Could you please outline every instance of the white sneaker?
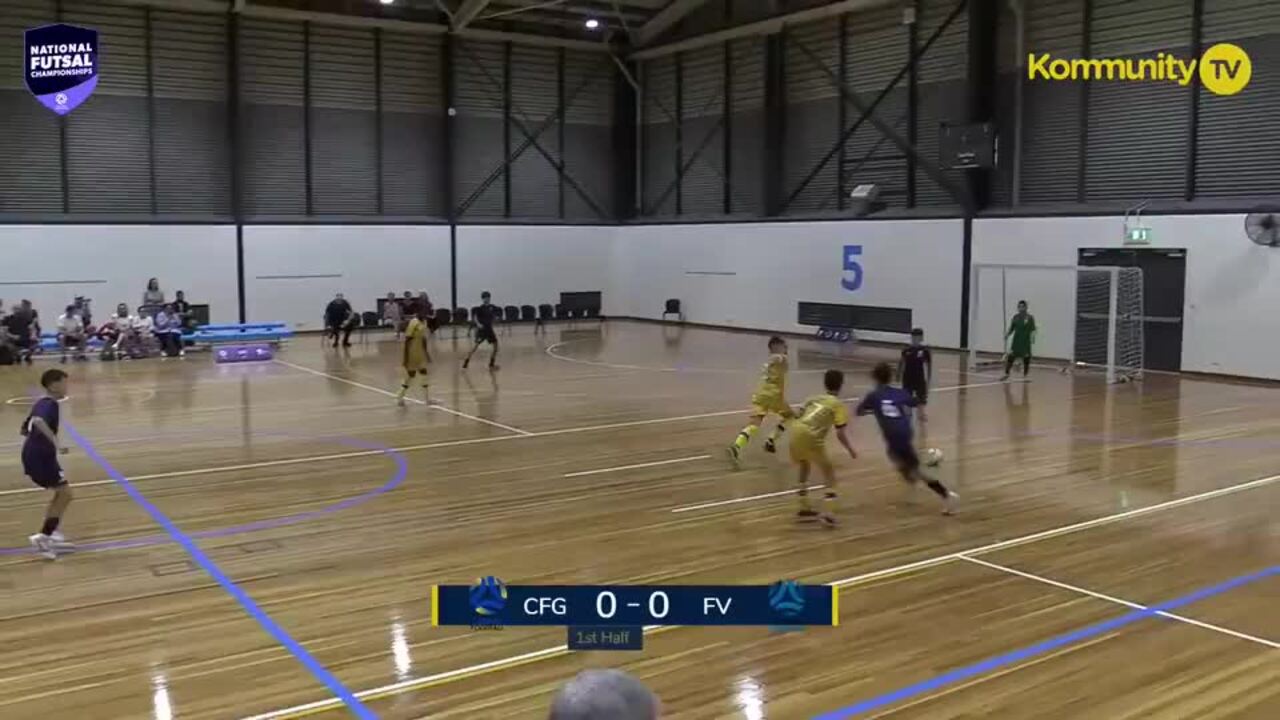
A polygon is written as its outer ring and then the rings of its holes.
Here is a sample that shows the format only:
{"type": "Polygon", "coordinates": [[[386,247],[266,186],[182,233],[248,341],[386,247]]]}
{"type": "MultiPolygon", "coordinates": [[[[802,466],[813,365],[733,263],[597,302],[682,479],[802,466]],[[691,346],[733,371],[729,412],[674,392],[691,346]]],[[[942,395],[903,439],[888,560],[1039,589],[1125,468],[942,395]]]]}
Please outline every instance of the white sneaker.
{"type": "Polygon", "coordinates": [[[74,544],[68,540],[60,531],[56,531],[49,536],[52,545],[57,552],[74,552],[76,548],[74,544]]]}
{"type": "Polygon", "coordinates": [[[944,515],[954,515],[959,498],[959,495],[953,491],[948,491],[948,495],[943,502],[944,507],[943,512],[944,515]]]}
{"type": "Polygon", "coordinates": [[[53,546],[52,539],[42,533],[38,533],[29,537],[29,541],[38,554],[48,560],[55,560],[57,556],[53,546]]]}

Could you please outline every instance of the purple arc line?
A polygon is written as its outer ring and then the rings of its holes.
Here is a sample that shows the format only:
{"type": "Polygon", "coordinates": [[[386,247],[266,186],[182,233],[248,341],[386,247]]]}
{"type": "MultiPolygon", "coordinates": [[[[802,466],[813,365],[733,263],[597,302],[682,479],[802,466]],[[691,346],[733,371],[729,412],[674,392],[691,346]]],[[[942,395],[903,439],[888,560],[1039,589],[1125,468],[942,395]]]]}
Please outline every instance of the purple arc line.
{"type": "MultiPolygon", "coordinates": [[[[392,477],[382,485],[366,492],[316,510],[238,525],[190,533],[190,537],[198,539],[221,538],[256,531],[293,525],[316,519],[361,505],[396,488],[403,483],[407,476],[407,462],[404,456],[391,448],[350,438],[324,438],[351,447],[377,451],[392,459],[396,466],[396,470],[392,477]]],[[[139,548],[174,543],[173,538],[168,535],[154,535],[127,539],[80,544],[76,545],[77,552],[88,552],[139,548]]],[[[35,551],[29,547],[0,548],[0,556],[8,556],[30,554],[35,551]]]]}

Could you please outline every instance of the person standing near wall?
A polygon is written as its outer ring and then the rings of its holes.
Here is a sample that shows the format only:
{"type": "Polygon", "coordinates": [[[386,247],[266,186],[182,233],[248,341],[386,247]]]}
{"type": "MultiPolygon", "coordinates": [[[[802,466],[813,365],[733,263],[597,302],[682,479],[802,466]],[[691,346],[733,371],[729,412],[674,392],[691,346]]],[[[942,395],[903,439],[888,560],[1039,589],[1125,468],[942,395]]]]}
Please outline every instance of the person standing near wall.
{"type": "Polygon", "coordinates": [[[153,311],[161,306],[165,305],[165,294],[161,289],[157,278],[152,277],[148,282],[147,287],[142,297],[142,302],[139,308],[139,313],[143,313],[145,308],[152,306],[153,311]]]}
{"type": "Polygon", "coordinates": [[[1017,312],[1012,319],[1006,335],[1006,340],[1012,338],[1006,358],[1004,372],[1002,380],[1007,380],[1011,373],[1015,360],[1022,360],[1023,378],[1028,377],[1032,354],[1032,349],[1037,329],[1035,319],[1028,311],[1028,302],[1020,299],[1017,306],[1017,312]]]}

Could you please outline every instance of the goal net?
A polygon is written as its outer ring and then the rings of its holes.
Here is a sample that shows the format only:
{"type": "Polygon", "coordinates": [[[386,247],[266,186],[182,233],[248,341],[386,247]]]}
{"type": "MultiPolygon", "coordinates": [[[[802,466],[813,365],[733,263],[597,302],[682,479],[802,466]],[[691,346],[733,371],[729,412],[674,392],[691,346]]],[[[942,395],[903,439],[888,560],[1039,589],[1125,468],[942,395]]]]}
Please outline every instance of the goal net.
{"type": "Polygon", "coordinates": [[[1006,333],[1019,301],[1026,300],[1037,327],[1033,350],[1034,358],[1065,361],[1068,369],[1096,369],[1104,372],[1109,382],[1131,381],[1141,375],[1145,347],[1143,327],[1143,276],[1140,268],[1102,266],[973,264],[971,276],[969,366],[975,369],[991,369],[1001,366],[1008,347],[1006,333]]]}

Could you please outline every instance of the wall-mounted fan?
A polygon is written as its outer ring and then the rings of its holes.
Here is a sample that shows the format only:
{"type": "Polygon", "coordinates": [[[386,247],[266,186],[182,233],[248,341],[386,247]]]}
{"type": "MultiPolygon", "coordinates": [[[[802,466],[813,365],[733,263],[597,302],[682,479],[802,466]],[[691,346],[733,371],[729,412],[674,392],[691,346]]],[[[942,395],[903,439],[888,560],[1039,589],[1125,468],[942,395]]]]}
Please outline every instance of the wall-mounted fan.
{"type": "Polygon", "coordinates": [[[1274,247],[1280,246],[1280,213],[1267,209],[1259,209],[1247,214],[1245,221],[1245,228],[1247,236],[1255,243],[1263,246],[1274,247]]]}

